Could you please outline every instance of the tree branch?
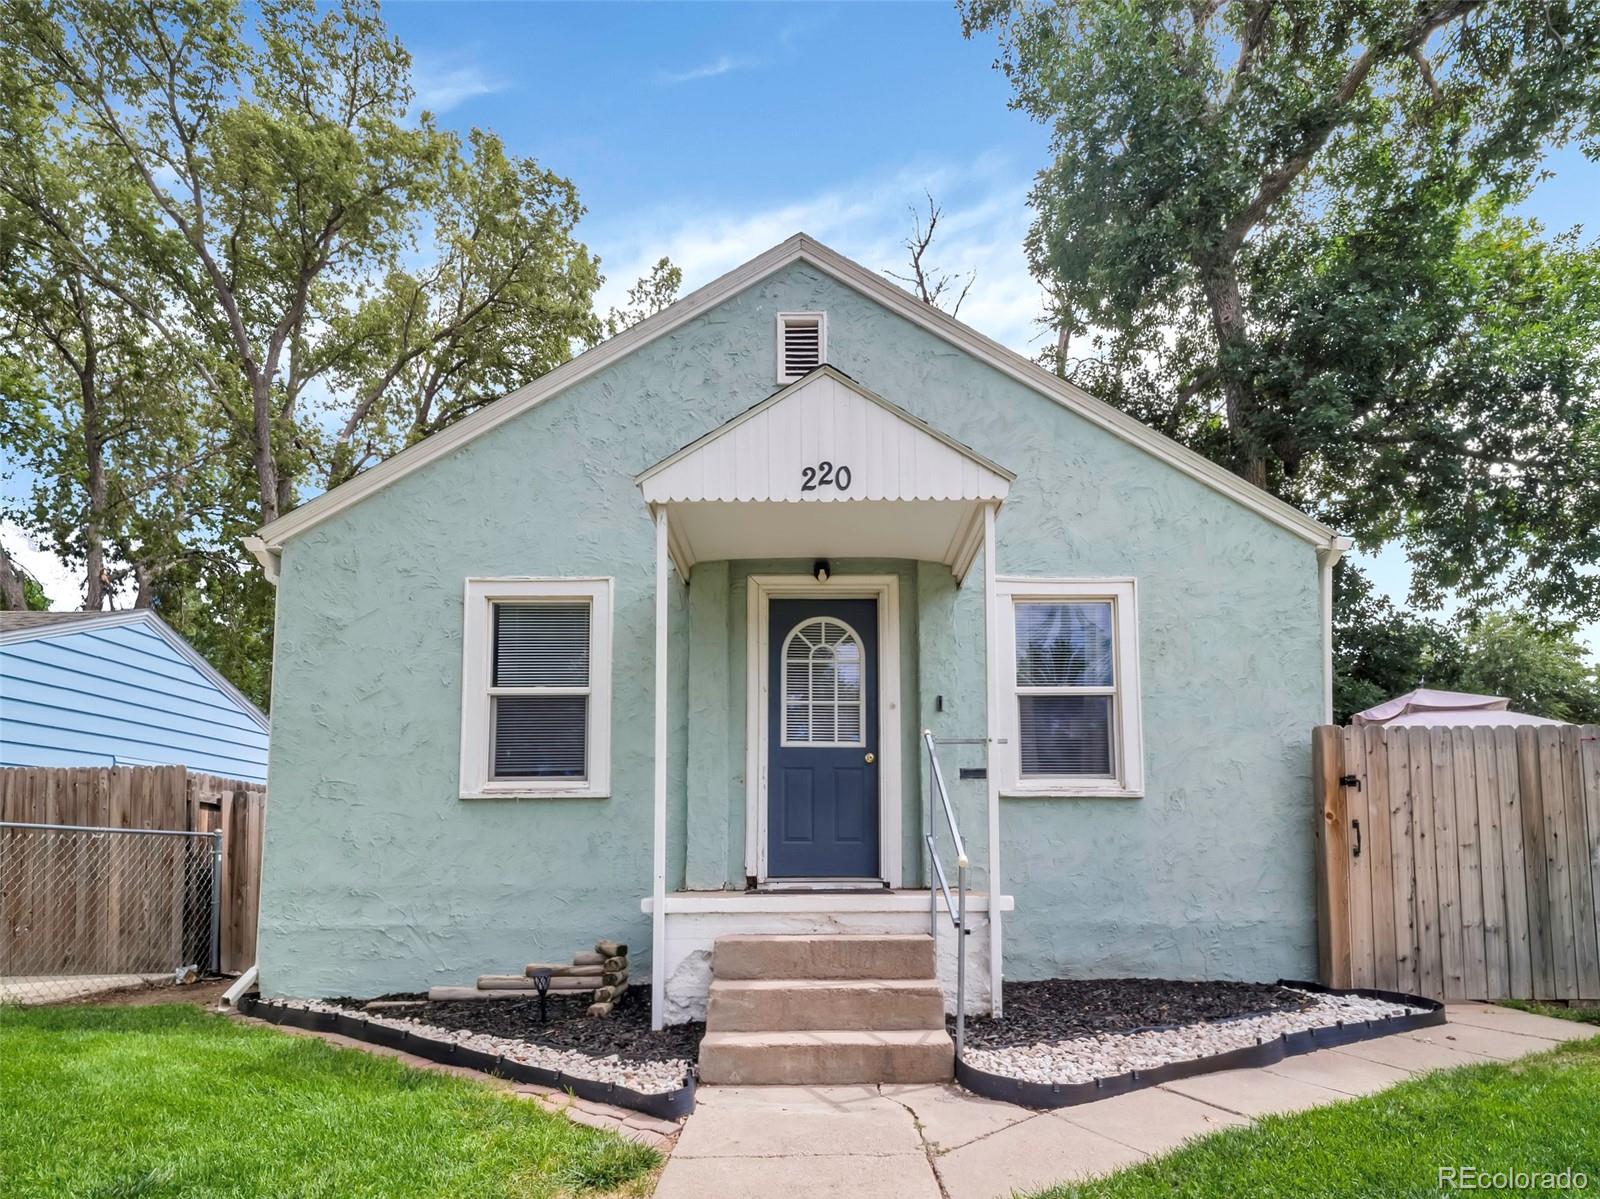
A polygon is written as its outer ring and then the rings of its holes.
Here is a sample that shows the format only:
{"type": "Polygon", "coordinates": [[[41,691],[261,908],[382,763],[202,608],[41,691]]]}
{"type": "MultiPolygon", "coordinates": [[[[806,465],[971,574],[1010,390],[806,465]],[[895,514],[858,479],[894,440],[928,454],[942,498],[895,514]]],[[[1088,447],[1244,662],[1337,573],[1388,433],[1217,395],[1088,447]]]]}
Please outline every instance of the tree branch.
{"type": "Polygon", "coordinates": [[[1433,32],[1449,22],[1482,6],[1487,0],[1451,0],[1418,19],[1395,47],[1368,47],[1349,68],[1325,107],[1323,117],[1305,130],[1295,148],[1281,164],[1264,177],[1255,195],[1235,219],[1225,227],[1219,251],[1227,259],[1305,171],[1313,158],[1343,120],[1346,108],[1364,83],[1374,66],[1392,53],[1410,54],[1422,46],[1433,32]]]}

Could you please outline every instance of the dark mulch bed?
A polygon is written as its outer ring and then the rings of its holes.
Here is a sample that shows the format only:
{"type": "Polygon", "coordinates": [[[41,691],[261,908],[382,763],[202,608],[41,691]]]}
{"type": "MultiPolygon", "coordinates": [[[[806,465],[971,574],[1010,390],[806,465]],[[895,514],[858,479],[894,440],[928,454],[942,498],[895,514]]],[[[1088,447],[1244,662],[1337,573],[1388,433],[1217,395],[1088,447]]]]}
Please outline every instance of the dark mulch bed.
{"type": "Polygon", "coordinates": [[[1307,1007],[1311,1002],[1304,994],[1269,984],[1125,978],[1090,980],[1058,979],[1005,983],[1003,1018],[969,1017],[964,1030],[968,1046],[1002,1048],[1063,1041],[1094,1034],[1128,1032],[1155,1026],[1204,1022],[1307,1007]]]}
{"type": "MultiPolygon", "coordinates": [[[[425,1000],[417,1006],[376,1012],[370,1014],[418,1021],[448,1029],[487,1034],[600,1057],[615,1055],[622,1061],[696,1060],[705,1029],[703,1022],[669,1026],[658,1032],[651,1030],[648,993],[634,994],[633,988],[608,1017],[589,1017],[585,1012],[591,1000],[550,994],[547,1003],[548,1021],[540,1022],[538,998],[480,1001],[429,1002],[420,994],[391,994],[374,998],[425,1000]]],[[[327,1002],[361,1012],[367,1000],[339,996],[327,1002]]]]}

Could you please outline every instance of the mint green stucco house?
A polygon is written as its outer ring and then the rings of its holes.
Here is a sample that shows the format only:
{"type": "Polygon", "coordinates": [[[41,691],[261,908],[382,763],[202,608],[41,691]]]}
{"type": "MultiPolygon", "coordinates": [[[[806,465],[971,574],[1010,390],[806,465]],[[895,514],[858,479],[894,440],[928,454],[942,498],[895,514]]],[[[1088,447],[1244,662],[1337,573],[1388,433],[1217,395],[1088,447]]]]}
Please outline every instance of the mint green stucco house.
{"type": "MultiPolygon", "coordinates": [[[[1314,974],[1316,946],[1308,784],[1310,728],[1330,717],[1330,570],[1346,543],[1333,532],[804,236],[794,237],[639,325],[261,530],[252,546],[278,585],[271,780],[259,953],[261,987],[272,995],[373,994],[455,982],[616,937],[651,967],[655,1018],[671,1023],[703,1011],[711,942],[727,932],[927,930],[929,729],[972,868],[969,1006],[998,1004],[1000,979],[1120,975],[1263,979],[1314,974]]],[[[935,832],[954,881],[943,815],[935,832]]],[[[945,972],[955,939],[940,922],[945,972]]]]}

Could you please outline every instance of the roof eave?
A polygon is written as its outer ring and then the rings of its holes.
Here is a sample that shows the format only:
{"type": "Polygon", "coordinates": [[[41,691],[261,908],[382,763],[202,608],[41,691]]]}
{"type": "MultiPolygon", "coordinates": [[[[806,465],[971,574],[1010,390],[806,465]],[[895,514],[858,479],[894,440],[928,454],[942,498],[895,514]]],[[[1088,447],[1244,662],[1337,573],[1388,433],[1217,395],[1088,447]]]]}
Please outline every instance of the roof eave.
{"type": "Polygon", "coordinates": [[[634,326],[389,459],[260,528],[249,548],[272,574],[277,569],[262,554],[276,555],[287,541],[423,465],[458,450],[477,438],[796,261],[803,261],[1107,431],[1323,550],[1332,549],[1340,534],[1283,501],[944,313],[803,233],[798,233],[634,326]]]}

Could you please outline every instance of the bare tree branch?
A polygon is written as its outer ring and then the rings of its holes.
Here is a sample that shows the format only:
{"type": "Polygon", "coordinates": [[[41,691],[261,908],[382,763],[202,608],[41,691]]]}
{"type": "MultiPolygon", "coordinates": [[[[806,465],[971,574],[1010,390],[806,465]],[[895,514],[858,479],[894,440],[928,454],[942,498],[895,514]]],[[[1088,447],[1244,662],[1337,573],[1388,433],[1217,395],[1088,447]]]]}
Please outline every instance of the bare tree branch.
{"type": "Polygon", "coordinates": [[[957,315],[976,278],[976,270],[970,271],[964,276],[944,274],[924,261],[934,239],[942,211],[929,192],[925,192],[928,208],[925,225],[922,216],[914,206],[910,208],[913,224],[912,235],[903,243],[910,254],[910,276],[888,271],[883,274],[905,284],[926,304],[942,308],[941,300],[959,283],[960,289],[948,311],[952,317],[957,315]]]}

